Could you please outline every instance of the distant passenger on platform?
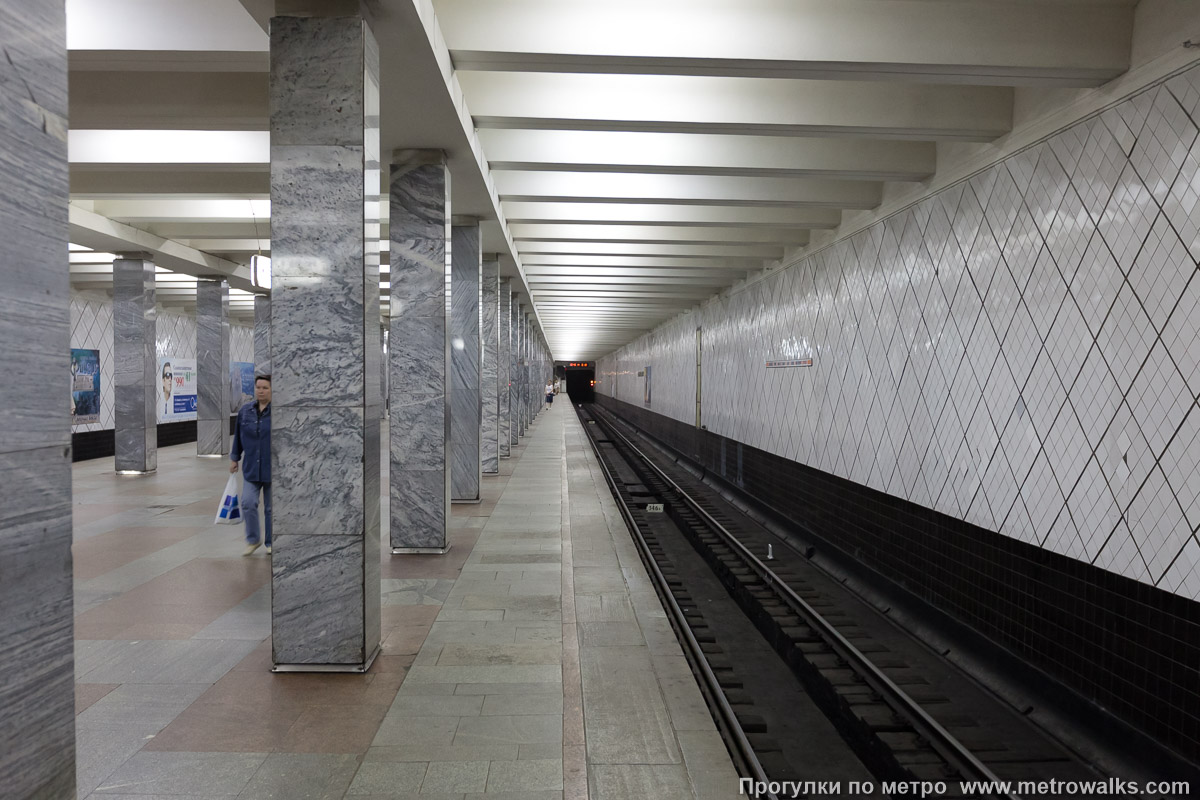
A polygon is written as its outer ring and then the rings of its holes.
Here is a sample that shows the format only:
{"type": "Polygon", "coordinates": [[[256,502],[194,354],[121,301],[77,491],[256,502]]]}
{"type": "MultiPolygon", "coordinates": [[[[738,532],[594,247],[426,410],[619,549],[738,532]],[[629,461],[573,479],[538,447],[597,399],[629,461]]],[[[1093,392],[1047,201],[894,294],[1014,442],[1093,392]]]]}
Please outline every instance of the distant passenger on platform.
{"type": "Polygon", "coordinates": [[[545,387],[546,402],[548,407],[553,403],[555,389],[552,381],[548,381],[545,387]]]}
{"type": "Polygon", "coordinates": [[[270,426],[271,380],[269,375],[260,375],[255,378],[255,400],[243,406],[238,412],[231,450],[231,473],[237,473],[239,466],[239,459],[243,459],[243,487],[240,501],[245,527],[246,546],[242,556],[251,556],[260,545],[259,518],[259,495],[261,491],[265,520],[265,547],[268,554],[272,553],[272,526],[270,452],[270,426]]]}

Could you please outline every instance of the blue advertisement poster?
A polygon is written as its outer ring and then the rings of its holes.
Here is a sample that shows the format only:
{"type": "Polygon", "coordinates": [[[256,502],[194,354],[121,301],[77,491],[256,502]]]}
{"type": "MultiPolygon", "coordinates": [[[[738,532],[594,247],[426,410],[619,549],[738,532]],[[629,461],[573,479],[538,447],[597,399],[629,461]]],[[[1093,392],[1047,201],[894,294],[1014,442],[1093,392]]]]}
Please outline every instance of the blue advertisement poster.
{"type": "Polygon", "coordinates": [[[194,359],[183,359],[172,357],[162,357],[158,359],[161,388],[156,406],[158,423],[186,420],[194,420],[196,416],[197,401],[196,364],[194,359]]]}
{"type": "Polygon", "coordinates": [[[70,361],[72,386],[71,391],[71,425],[95,423],[99,422],[100,406],[100,364],[99,351],[92,349],[78,349],[72,348],[70,361]]]}
{"type": "Polygon", "coordinates": [[[244,405],[254,400],[254,384],[255,372],[253,363],[245,362],[232,362],[230,366],[230,410],[233,414],[244,405]]]}

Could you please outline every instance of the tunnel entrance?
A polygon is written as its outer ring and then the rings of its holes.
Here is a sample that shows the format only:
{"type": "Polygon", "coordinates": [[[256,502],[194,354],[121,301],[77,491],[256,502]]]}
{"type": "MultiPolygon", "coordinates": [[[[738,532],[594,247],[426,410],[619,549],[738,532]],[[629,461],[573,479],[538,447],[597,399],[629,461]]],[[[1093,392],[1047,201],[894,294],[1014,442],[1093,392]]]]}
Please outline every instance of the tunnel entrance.
{"type": "Polygon", "coordinates": [[[594,398],[595,367],[594,362],[574,362],[565,366],[565,391],[569,396],[572,404],[589,403],[593,402],[594,398]]]}

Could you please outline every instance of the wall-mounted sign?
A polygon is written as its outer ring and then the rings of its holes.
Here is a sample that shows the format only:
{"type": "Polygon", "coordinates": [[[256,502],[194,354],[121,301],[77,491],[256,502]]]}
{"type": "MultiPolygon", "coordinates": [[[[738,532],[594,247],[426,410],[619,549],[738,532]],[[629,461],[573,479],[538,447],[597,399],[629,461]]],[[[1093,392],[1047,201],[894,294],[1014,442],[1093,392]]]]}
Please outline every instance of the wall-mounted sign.
{"type": "Polygon", "coordinates": [[[586,361],[584,362],[569,362],[566,366],[569,368],[593,368],[593,363],[586,361]]]}
{"type": "Polygon", "coordinates": [[[156,403],[158,423],[196,419],[197,399],[196,364],[195,359],[183,359],[171,357],[161,357],[159,361],[160,386],[156,403]]]}
{"type": "Polygon", "coordinates": [[[230,366],[230,412],[235,413],[244,405],[254,400],[255,369],[253,363],[247,362],[232,362],[230,366]]]}
{"type": "Polygon", "coordinates": [[[767,369],[797,367],[809,367],[813,366],[813,358],[805,358],[803,359],[777,360],[769,360],[765,362],[767,369]]]}
{"type": "Polygon", "coordinates": [[[72,382],[71,393],[71,424],[86,424],[99,422],[100,406],[100,359],[98,350],[72,348],[70,365],[72,382]]]}

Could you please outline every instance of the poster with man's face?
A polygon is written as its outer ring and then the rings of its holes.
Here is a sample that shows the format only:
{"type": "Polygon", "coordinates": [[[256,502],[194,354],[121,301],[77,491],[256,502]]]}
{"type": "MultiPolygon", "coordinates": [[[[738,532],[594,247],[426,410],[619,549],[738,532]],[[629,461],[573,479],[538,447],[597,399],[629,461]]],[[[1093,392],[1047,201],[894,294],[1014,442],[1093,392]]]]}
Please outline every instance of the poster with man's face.
{"type": "Polygon", "coordinates": [[[159,389],[156,399],[157,419],[159,423],[192,420],[196,419],[197,398],[196,363],[194,359],[183,359],[171,357],[160,357],[158,361],[159,389]]]}

